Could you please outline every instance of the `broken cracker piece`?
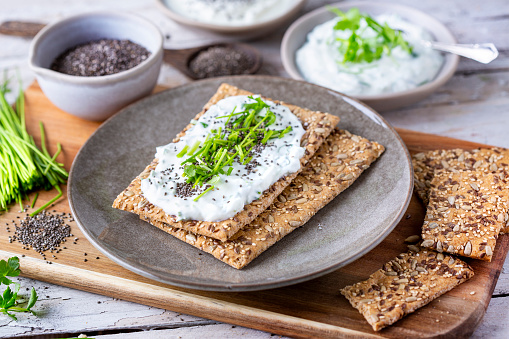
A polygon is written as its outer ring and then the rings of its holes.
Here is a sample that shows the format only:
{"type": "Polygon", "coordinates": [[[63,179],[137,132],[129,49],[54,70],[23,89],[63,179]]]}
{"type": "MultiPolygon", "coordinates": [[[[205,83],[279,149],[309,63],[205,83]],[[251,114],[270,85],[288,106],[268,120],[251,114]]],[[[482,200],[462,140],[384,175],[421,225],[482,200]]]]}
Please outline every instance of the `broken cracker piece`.
{"type": "Polygon", "coordinates": [[[341,192],[350,186],[370,164],[378,158],[384,150],[384,146],[345,131],[335,129],[303,170],[267,210],[262,213],[253,221],[228,240],[223,242],[206,236],[198,235],[170,225],[143,217],[142,218],[155,226],[185,242],[211,254],[218,259],[239,270],[244,267],[264,251],[298,227],[303,225],[315,214],[341,192]]]}
{"type": "Polygon", "coordinates": [[[405,316],[430,302],[458,285],[471,278],[474,274],[473,270],[464,262],[454,257],[427,250],[422,250],[418,252],[410,252],[401,254],[387,263],[379,270],[374,273],[365,281],[360,282],[342,289],[341,293],[348,299],[352,306],[358,309],[375,331],[379,330],[394,323],[405,316]]]}
{"type": "Polygon", "coordinates": [[[446,252],[483,260],[491,261],[499,233],[506,220],[508,208],[508,199],[506,189],[508,181],[500,179],[498,175],[479,170],[477,171],[447,172],[436,174],[431,183],[429,204],[422,229],[423,247],[432,248],[440,252],[446,252]]]}

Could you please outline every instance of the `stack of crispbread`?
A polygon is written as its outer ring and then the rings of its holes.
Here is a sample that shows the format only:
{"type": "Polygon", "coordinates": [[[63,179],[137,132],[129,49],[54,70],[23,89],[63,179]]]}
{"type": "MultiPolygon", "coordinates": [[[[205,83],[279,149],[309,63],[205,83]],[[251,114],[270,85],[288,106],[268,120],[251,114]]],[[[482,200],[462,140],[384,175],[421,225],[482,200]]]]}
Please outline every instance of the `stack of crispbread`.
{"type": "Polygon", "coordinates": [[[440,150],[417,154],[413,156],[414,173],[416,191],[427,205],[427,212],[422,231],[423,246],[446,252],[483,260],[491,261],[492,256],[499,233],[509,233],[509,150],[500,148],[485,148],[468,151],[458,149],[448,150],[440,150]]]}
{"type": "Polygon", "coordinates": [[[509,150],[501,148],[483,148],[469,151],[461,149],[441,150],[437,150],[419,153],[414,155],[412,160],[414,169],[414,176],[415,190],[426,205],[427,205],[431,186],[432,188],[432,181],[436,174],[447,172],[472,171],[479,171],[483,173],[502,173],[506,174],[509,167],[509,150]]]}
{"type": "MultiPolygon", "coordinates": [[[[215,222],[188,220],[177,221],[176,217],[165,213],[162,208],[153,205],[144,198],[141,192],[141,179],[147,177],[152,169],[157,166],[158,160],[154,159],[152,163],[137,177],[130,184],[114,201],[113,207],[135,213],[154,222],[161,222],[197,234],[206,236],[223,241],[227,240],[245,226],[255,219],[257,215],[264,211],[293,179],[298,175],[299,171],[281,178],[265,191],[259,199],[245,206],[245,208],[233,217],[223,221],[215,222]]],[[[262,97],[263,98],[288,107],[297,117],[305,128],[306,132],[302,138],[301,144],[305,149],[305,154],[301,159],[301,169],[303,168],[337,124],[340,118],[329,114],[316,111],[312,111],[292,105],[262,97]]],[[[252,93],[227,84],[222,84],[214,95],[195,118],[195,121],[206,112],[210,106],[227,97],[241,95],[254,95],[252,93]]],[[[172,142],[177,142],[193,124],[189,124],[172,142]]]]}
{"type": "MultiPolygon", "coordinates": [[[[280,179],[264,192],[260,198],[247,205],[233,217],[224,221],[214,222],[191,220],[176,221],[175,216],[168,215],[160,208],[150,203],[143,197],[140,186],[141,179],[146,177],[157,165],[157,158],[115,199],[113,207],[138,214],[141,218],[170,234],[210,254],[228,264],[239,269],[245,266],[264,251],[293,230],[307,222],[313,215],[353,182],[384,150],[383,146],[345,131],[334,129],[340,118],[329,114],[313,111],[263,97],[262,98],[287,106],[299,119],[306,130],[300,145],[306,148],[305,154],[301,161],[301,170],[280,179]]],[[[223,83],[195,120],[199,118],[210,106],[229,96],[254,94],[223,83]]],[[[174,142],[178,141],[192,125],[188,125],[177,137],[174,142]]]]}
{"type": "Polygon", "coordinates": [[[376,332],[393,323],[473,276],[473,270],[466,264],[453,256],[444,253],[454,254],[481,260],[491,261],[499,233],[509,233],[509,150],[498,148],[487,148],[468,151],[459,149],[447,150],[438,150],[415,154],[413,159],[415,191],[427,206],[425,218],[422,229],[422,242],[419,236],[410,237],[417,245],[409,245],[410,252],[400,255],[371,276],[368,280],[344,288],[340,292],[359,310],[376,332]]]}
{"type": "Polygon", "coordinates": [[[345,131],[335,129],[325,141],[305,168],[265,211],[260,214],[248,225],[238,231],[235,235],[224,241],[202,235],[198,235],[180,228],[142,216],[143,219],[182,240],[208,253],[230,265],[239,269],[243,267],[283,237],[304,224],[316,213],[340,193],[351,185],[370,164],[380,156],[384,149],[381,145],[345,131]]]}

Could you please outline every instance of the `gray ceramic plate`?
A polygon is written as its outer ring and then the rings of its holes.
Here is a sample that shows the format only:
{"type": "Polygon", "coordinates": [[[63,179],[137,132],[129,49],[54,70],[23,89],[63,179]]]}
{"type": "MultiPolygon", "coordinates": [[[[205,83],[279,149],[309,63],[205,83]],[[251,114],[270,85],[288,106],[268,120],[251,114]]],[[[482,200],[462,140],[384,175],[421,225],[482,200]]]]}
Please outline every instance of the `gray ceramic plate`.
{"type": "Polygon", "coordinates": [[[412,171],[408,151],[397,134],[380,115],[357,101],[333,91],[311,84],[294,80],[264,76],[240,76],[199,81],[154,95],[129,106],[105,122],[82,147],[75,159],[71,170],[68,191],[70,206],[78,224],[88,240],[115,262],[136,273],[158,281],[189,288],[222,291],[247,291],[280,287],[308,280],[330,272],[357,259],[382,241],[392,230],[404,214],[412,193],[412,171]],[[250,91],[312,109],[332,113],[341,117],[340,127],[383,144],[387,150],[352,186],[315,215],[308,223],[287,236],[257,258],[242,270],[238,270],[140,220],[136,215],[111,208],[112,201],[153,158],[156,146],[168,143],[201,109],[223,81],[250,91]]]}

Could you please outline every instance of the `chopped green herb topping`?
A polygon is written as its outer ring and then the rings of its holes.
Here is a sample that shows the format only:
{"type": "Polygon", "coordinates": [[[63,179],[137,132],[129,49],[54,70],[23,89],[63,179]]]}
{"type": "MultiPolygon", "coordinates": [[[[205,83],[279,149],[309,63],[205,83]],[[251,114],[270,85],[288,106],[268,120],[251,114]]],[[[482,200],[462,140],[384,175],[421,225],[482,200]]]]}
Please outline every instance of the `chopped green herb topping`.
{"type": "Polygon", "coordinates": [[[384,54],[391,55],[391,51],[398,46],[410,54],[412,54],[412,48],[409,44],[403,37],[401,31],[395,30],[389,27],[387,23],[381,24],[376,21],[370,16],[366,14],[361,14],[358,8],[352,8],[346,13],[334,7],[330,7],[329,10],[334,13],[340,18],[334,27],[335,30],[351,30],[351,35],[345,39],[339,38],[335,39],[341,43],[339,49],[340,53],[344,56],[342,62],[343,64],[350,63],[359,63],[363,62],[370,63],[381,58],[384,54]],[[363,38],[362,33],[368,27],[377,33],[374,37],[363,38]],[[367,26],[361,24],[363,20],[367,26]]]}
{"type": "MultiPolygon", "coordinates": [[[[219,180],[219,174],[231,175],[233,169],[232,165],[235,160],[244,165],[250,163],[255,153],[271,139],[284,137],[284,135],[292,131],[291,125],[279,131],[266,128],[276,122],[276,115],[270,110],[270,106],[261,99],[250,96],[248,97],[256,102],[244,104],[241,112],[235,112],[236,106],[229,115],[217,117],[216,119],[226,119],[224,128],[212,129],[203,142],[198,141],[190,148],[186,145],[176,156],[180,158],[187,157],[180,165],[184,165],[184,174],[187,183],[193,184],[193,187],[205,185],[211,185],[193,200],[196,201],[208,192],[214,189],[216,184],[219,180]]],[[[201,123],[205,128],[209,125],[201,123]]]]}

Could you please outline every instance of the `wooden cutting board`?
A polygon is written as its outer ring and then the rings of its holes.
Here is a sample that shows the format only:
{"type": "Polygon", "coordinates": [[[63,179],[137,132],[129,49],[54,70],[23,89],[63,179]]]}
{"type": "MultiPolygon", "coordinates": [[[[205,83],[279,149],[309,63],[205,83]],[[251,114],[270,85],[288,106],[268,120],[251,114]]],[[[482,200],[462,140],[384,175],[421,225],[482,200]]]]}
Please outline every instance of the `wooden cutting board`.
{"type": "MultiPolygon", "coordinates": [[[[395,338],[410,337],[468,336],[472,333],[485,313],[509,248],[509,235],[500,236],[492,263],[471,260],[467,260],[475,272],[474,278],[400,321],[394,326],[375,333],[360,314],[339,293],[340,288],[364,279],[396,255],[407,250],[404,240],[407,236],[420,233],[425,210],[419,199],[414,195],[404,218],[382,243],[362,258],[334,272],[317,279],[284,288],[253,292],[222,293],[190,290],[156,282],[130,272],[108,259],[88,242],[75,224],[71,223],[73,237],[66,244],[66,249],[54,256],[48,253],[47,258],[52,264],[46,263],[39,254],[32,250],[23,250],[21,243],[9,243],[8,236],[13,234],[12,220],[25,217],[25,213],[19,213],[19,206],[13,206],[9,212],[0,216],[0,258],[5,259],[16,254],[20,259],[23,276],[139,303],[294,337],[374,337],[378,336],[395,338]]],[[[73,159],[80,147],[100,124],[79,119],[61,111],[50,103],[35,82],[26,92],[27,129],[38,139],[39,135],[38,121],[44,121],[50,152],[55,152],[57,141],[63,145],[63,153],[59,158],[69,170],[73,159]]],[[[461,147],[467,149],[483,146],[474,143],[405,130],[397,130],[412,152],[432,149],[461,147]]],[[[70,209],[65,195],[50,210],[69,213],[70,209]]],[[[55,191],[40,193],[36,206],[41,205],[56,195],[55,191]]]]}

